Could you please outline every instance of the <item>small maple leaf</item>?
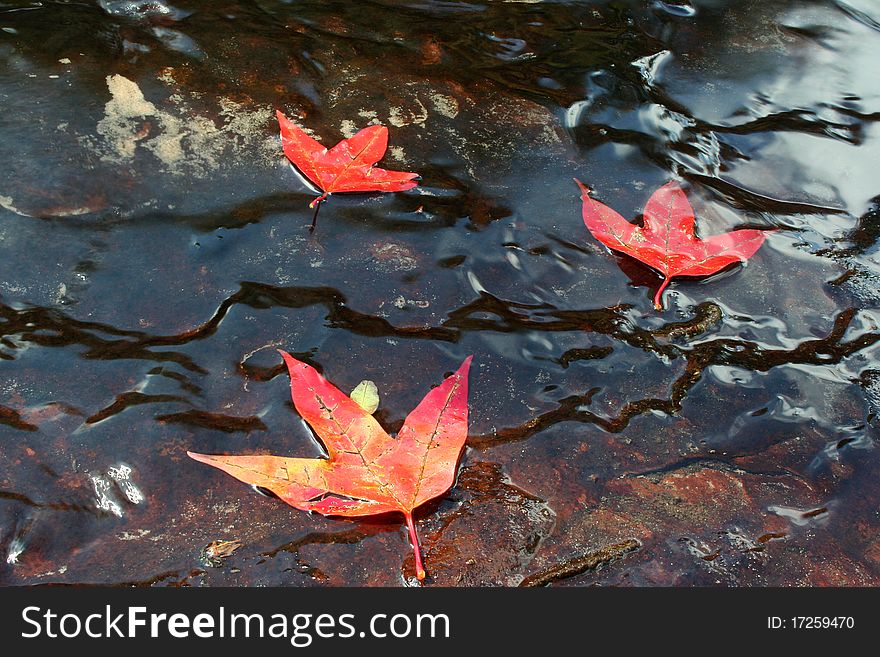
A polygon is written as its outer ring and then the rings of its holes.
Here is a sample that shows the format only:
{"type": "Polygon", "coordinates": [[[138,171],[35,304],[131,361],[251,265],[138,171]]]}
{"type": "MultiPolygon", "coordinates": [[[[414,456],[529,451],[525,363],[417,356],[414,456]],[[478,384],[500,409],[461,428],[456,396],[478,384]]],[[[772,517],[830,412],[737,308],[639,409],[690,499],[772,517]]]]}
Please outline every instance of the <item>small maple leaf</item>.
{"type": "Polygon", "coordinates": [[[759,249],[765,238],[764,230],[744,229],[700,239],[694,233],[694,212],[681,188],[674,182],[667,183],[653,193],[644,209],[644,226],[640,227],[629,222],[611,208],[591,198],[587,187],[575,179],[581,191],[583,220],[592,235],[607,247],[633,257],[661,273],[664,279],[654,298],[655,309],[662,309],[661,295],[674,276],[708,276],[735,262],[745,261],[759,249]]]}
{"type": "Polygon", "coordinates": [[[292,122],[281,111],[276,111],[284,153],[300,172],[320,189],[323,193],[309,204],[313,209],[333,193],[373,191],[391,192],[408,190],[416,186],[417,173],[388,170],[372,166],[384,156],[388,142],[388,129],[381,125],[368,126],[349,138],[343,140],[329,149],[309,136],[292,122]]]}
{"type": "Polygon", "coordinates": [[[467,375],[472,357],[467,357],[457,371],[428,393],[406,419],[396,438],[389,437],[371,414],[325,379],[312,367],[279,350],[287,365],[291,380],[291,394],[296,409],[313,429],[329,453],[327,459],[293,458],[268,455],[238,456],[208,455],[187,452],[190,457],[224,471],[243,482],[268,489],[290,506],[331,516],[364,516],[398,511],[404,515],[414,551],[417,577],[420,581],[426,576],[412,513],[417,507],[447,491],[454,482],[456,466],[467,436],[467,375]]]}

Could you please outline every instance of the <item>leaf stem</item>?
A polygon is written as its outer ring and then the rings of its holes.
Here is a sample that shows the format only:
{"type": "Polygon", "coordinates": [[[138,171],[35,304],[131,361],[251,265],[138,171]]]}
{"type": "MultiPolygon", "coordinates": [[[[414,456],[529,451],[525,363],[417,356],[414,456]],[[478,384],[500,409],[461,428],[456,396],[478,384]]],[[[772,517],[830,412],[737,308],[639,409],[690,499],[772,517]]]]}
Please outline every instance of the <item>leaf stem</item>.
{"type": "Polygon", "coordinates": [[[419,581],[424,580],[426,576],[426,572],[424,568],[421,556],[419,541],[411,512],[404,512],[412,546],[414,551],[416,570],[416,574],[419,581]]]}
{"type": "Polygon", "coordinates": [[[654,298],[654,306],[656,310],[663,310],[662,299],[662,294],[671,281],[670,277],[666,277],[661,285],[658,290],[654,298]]]}
{"type": "Polygon", "coordinates": [[[315,208],[311,225],[308,232],[312,232],[315,230],[319,209],[320,211],[321,204],[329,195],[329,193],[325,193],[312,201],[309,206],[315,208]]]}
{"type": "Polygon", "coordinates": [[[318,213],[320,209],[320,203],[315,204],[315,210],[309,230],[309,232],[313,232],[315,230],[316,226],[318,213]]]}
{"type": "Polygon", "coordinates": [[[315,209],[313,216],[311,225],[308,232],[314,232],[316,226],[318,214],[320,208],[320,204],[324,201],[330,196],[330,192],[325,192],[310,202],[309,207],[315,209]]]}
{"type": "Polygon", "coordinates": [[[329,192],[325,192],[311,201],[309,205],[310,208],[314,208],[328,197],[330,194],[329,192]]]}

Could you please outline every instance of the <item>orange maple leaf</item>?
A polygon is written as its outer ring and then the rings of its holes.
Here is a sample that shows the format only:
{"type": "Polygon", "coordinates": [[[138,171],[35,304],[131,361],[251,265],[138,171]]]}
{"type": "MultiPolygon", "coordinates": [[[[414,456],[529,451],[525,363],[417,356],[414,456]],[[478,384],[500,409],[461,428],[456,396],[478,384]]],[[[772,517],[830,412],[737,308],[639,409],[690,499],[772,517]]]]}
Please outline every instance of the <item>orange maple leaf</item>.
{"type": "Polygon", "coordinates": [[[330,383],[313,368],[280,350],[290,373],[292,399],[297,410],[313,429],[327,449],[327,459],[295,458],[266,455],[240,456],[207,455],[187,452],[193,459],[218,468],[248,484],[266,488],[293,507],[330,516],[364,516],[397,511],[404,515],[414,551],[417,577],[420,581],[426,576],[412,513],[417,507],[447,491],[454,482],[456,466],[467,436],[467,375],[472,357],[467,357],[457,371],[428,393],[406,419],[396,438],[389,436],[371,414],[330,383]]]}

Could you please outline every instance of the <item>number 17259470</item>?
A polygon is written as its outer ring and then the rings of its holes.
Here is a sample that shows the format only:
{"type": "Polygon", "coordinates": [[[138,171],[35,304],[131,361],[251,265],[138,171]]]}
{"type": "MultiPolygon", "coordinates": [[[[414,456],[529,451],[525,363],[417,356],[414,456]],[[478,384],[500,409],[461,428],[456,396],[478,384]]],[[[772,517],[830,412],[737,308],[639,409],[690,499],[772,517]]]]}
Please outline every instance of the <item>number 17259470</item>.
{"type": "Polygon", "coordinates": [[[767,619],[767,625],[768,629],[854,629],[855,625],[855,621],[853,617],[847,616],[795,616],[785,618],[777,616],[769,616],[767,619]]]}

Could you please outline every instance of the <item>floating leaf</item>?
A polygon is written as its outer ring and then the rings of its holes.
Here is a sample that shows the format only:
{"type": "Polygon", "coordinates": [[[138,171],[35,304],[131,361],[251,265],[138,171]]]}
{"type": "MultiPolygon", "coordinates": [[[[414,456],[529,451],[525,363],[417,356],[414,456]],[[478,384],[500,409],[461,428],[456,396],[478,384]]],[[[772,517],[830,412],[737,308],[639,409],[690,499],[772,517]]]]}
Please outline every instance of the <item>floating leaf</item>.
{"type": "Polygon", "coordinates": [[[323,193],[311,202],[310,207],[315,207],[333,193],[374,191],[391,192],[408,190],[416,186],[417,173],[387,170],[373,166],[385,155],[388,143],[388,129],[380,125],[368,126],[349,138],[341,141],[329,149],[312,138],[292,122],[281,112],[277,111],[283,149],[285,154],[301,173],[319,188],[323,193]]]}
{"type": "Polygon", "coordinates": [[[662,309],[661,294],[674,276],[708,276],[735,262],[745,261],[759,249],[765,238],[765,230],[745,229],[701,239],[696,236],[694,230],[694,212],[684,193],[676,183],[670,182],[656,190],[649,200],[644,210],[644,228],[627,221],[614,210],[590,197],[588,188],[575,178],[581,191],[583,220],[594,237],[610,248],[628,255],[660,272],[665,277],[654,298],[655,309],[662,309]]]}
{"type": "Polygon", "coordinates": [[[467,376],[472,357],[467,357],[457,371],[428,393],[406,419],[396,438],[389,437],[370,413],[326,380],[312,367],[281,351],[291,378],[291,394],[296,409],[309,424],[323,443],[328,453],[327,459],[295,458],[266,455],[228,456],[187,453],[194,459],[218,468],[248,484],[265,488],[293,507],[330,516],[364,516],[397,511],[404,515],[414,551],[417,577],[421,580],[426,576],[412,514],[414,509],[447,491],[453,484],[458,460],[467,436],[467,376]]]}
{"type": "Polygon", "coordinates": [[[368,413],[372,415],[377,409],[379,405],[379,400],[378,389],[375,383],[369,380],[363,380],[354,388],[350,396],[356,403],[368,413]]]}

